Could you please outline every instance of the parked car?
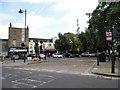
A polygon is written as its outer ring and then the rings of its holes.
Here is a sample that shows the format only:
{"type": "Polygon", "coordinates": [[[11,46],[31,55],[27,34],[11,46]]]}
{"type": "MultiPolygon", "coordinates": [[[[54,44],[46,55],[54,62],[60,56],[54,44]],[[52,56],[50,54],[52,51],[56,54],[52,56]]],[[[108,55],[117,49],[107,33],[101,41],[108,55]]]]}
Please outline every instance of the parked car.
{"type": "Polygon", "coordinates": [[[53,56],[51,57],[58,58],[56,57],[61,58],[63,57],[63,55],[58,53],[55,53],[51,55],[53,56]]]}
{"type": "Polygon", "coordinates": [[[98,55],[95,53],[89,53],[89,56],[92,57],[96,57],[98,55]]]}
{"type": "Polygon", "coordinates": [[[19,60],[17,59],[19,59],[19,55],[13,55],[11,59],[19,60]]]}
{"type": "Polygon", "coordinates": [[[73,58],[74,56],[70,53],[66,53],[65,52],[64,57],[73,58]]]}
{"type": "Polygon", "coordinates": [[[36,57],[36,54],[28,54],[27,57],[32,57],[32,59],[36,57]]]}
{"type": "Polygon", "coordinates": [[[80,55],[83,57],[93,57],[97,56],[96,53],[93,53],[85,52],[80,55]]]}
{"type": "Polygon", "coordinates": [[[79,57],[79,54],[75,53],[77,54],[72,54],[74,58],[75,57],[79,57]]]}
{"type": "Polygon", "coordinates": [[[85,57],[89,57],[89,52],[85,52],[80,54],[82,55],[80,56],[85,57]]]}
{"type": "Polygon", "coordinates": [[[40,54],[40,58],[46,60],[46,55],[44,54],[40,54]]]}

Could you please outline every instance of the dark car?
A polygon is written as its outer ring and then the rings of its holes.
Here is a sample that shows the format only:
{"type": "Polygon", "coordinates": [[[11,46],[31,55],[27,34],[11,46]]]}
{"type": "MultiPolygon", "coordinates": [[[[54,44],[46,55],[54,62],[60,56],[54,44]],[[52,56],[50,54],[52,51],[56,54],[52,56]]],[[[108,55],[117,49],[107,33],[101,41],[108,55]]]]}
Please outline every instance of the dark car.
{"type": "Polygon", "coordinates": [[[64,57],[73,58],[74,56],[70,53],[66,53],[65,52],[64,57]]]}
{"type": "Polygon", "coordinates": [[[79,54],[73,54],[73,57],[79,57],[79,54]]]}
{"type": "Polygon", "coordinates": [[[17,60],[19,59],[19,55],[12,55],[11,60],[14,60],[12,59],[17,60]]]}
{"type": "Polygon", "coordinates": [[[26,56],[28,57],[32,57],[32,59],[36,57],[36,55],[34,54],[30,54],[26,56]]]}

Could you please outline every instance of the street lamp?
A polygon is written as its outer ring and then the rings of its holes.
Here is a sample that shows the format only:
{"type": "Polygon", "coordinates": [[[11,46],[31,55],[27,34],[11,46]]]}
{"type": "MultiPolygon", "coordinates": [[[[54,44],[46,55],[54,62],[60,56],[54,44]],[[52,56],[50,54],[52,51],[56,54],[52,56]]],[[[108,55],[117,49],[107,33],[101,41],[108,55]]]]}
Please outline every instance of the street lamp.
{"type": "Polygon", "coordinates": [[[24,10],[20,9],[19,12],[20,14],[25,13],[25,40],[24,43],[26,40],[26,18],[27,10],[26,9],[24,10]]]}
{"type": "MultiPolygon", "coordinates": [[[[24,45],[22,42],[22,47],[25,46],[26,38],[26,16],[27,12],[25,8],[25,10],[20,9],[19,12],[20,14],[25,13],[25,26],[24,33],[25,31],[24,37],[21,38],[24,38],[23,43],[24,41],[24,45]]],[[[24,54],[24,64],[26,61],[26,54],[24,54]]]]}
{"type": "Polygon", "coordinates": [[[13,62],[15,62],[15,55],[14,57],[15,53],[15,50],[14,52],[15,47],[15,43],[13,41],[13,54],[12,59],[13,57],[13,62]]]}

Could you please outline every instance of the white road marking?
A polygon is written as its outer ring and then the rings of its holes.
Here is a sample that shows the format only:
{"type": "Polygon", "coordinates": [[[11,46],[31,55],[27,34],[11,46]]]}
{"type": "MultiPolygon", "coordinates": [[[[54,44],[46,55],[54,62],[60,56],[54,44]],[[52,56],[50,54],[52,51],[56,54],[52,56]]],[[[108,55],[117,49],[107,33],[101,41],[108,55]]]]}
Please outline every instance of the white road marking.
{"type": "Polygon", "coordinates": [[[23,85],[25,86],[22,86],[26,88],[28,86],[30,86],[32,88],[38,88],[36,87],[41,86],[47,83],[49,83],[55,80],[55,77],[50,75],[43,74],[39,74],[39,75],[30,76],[20,79],[13,81],[10,82],[15,83],[12,87],[15,88],[19,88],[19,85],[23,85]],[[40,77],[40,78],[39,79],[39,77],[40,77]],[[34,86],[34,84],[35,84],[35,85],[34,86]],[[36,86],[36,84],[37,84],[37,85],[36,86]]]}

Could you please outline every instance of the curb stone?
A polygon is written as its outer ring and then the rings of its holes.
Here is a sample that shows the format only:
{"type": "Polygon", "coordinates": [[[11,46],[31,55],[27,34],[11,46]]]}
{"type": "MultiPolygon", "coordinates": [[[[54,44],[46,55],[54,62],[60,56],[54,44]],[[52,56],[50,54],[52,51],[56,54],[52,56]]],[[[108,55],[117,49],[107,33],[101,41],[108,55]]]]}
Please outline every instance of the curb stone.
{"type": "Polygon", "coordinates": [[[116,77],[120,78],[120,75],[118,74],[105,73],[93,72],[94,71],[90,72],[93,74],[106,76],[112,77],[116,77]]]}
{"type": "Polygon", "coordinates": [[[27,63],[27,65],[40,63],[45,62],[50,62],[47,60],[43,61],[40,61],[27,63]]]}

